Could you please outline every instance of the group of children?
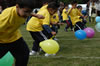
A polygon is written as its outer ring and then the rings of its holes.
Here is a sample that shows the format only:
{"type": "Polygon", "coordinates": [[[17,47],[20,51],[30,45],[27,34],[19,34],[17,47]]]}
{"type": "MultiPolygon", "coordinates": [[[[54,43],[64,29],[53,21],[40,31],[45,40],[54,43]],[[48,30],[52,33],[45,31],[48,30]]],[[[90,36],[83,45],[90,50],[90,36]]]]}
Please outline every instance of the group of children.
{"type": "Polygon", "coordinates": [[[85,17],[87,16],[81,13],[82,9],[82,6],[77,6],[77,2],[75,1],[74,1],[71,3],[72,7],[70,8],[68,8],[68,4],[66,4],[63,10],[62,15],[62,19],[63,17],[62,22],[63,22],[67,24],[64,30],[67,32],[69,30],[67,30],[70,26],[72,32],[73,30],[76,31],[80,29],[84,29],[86,26],[85,27],[86,22],[85,17]]]}
{"type": "MultiPolygon", "coordinates": [[[[37,14],[32,13],[33,10],[38,3],[38,1],[34,0],[19,0],[16,2],[16,6],[11,7],[7,8],[4,10],[3,11],[0,15],[0,58],[2,58],[9,50],[15,59],[15,66],[27,66],[28,61],[29,57],[29,55],[33,55],[40,51],[39,43],[42,41],[46,40],[51,38],[57,34],[57,27],[55,26],[59,26],[59,21],[58,10],[59,6],[60,6],[58,1],[56,0],[48,0],[48,1],[46,0],[45,4],[42,6],[37,14]],[[21,34],[19,30],[19,27],[26,21],[27,17],[30,17],[28,16],[32,16],[29,20],[26,27],[26,30],[29,31],[34,41],[33,44],[32,50],[29,54],[29,49],[26,43],[23,39],[21,34]],[[51,1],[53,2],[50,2],[51,1]]],[[[77,4],[77,3],[78,2],[74,1],[70,4],[72,4],[72,8],[68,9],[68,7],[65,7],[62,14],[63,22],[65,22],[70,25],[66,25],[69,27],[71,24],[71,31],[74,27],[74,31],[76,31],[80,29],[84,29],[84,25],[82,19],[83,17],[84,19],[84,17],[80,11],[76,8],[77,4]],[[69,10],[66,10],[67,9],[69,10]]],[[[50,55],[46,53],[45,56],[50,55]]],[[[54,53],[53,55],[55,55],[54,53]]]]}

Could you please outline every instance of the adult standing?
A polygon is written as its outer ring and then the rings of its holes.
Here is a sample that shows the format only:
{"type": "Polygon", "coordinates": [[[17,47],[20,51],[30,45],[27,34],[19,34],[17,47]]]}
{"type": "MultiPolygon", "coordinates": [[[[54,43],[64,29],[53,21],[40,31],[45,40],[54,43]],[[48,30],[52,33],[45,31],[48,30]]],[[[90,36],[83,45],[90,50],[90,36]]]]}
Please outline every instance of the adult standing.
{"type": "Polygon", "coordinates": [[[96,6],[97,12],[97,16],[100,16],[100,0],[96,0],[96,6]]]}

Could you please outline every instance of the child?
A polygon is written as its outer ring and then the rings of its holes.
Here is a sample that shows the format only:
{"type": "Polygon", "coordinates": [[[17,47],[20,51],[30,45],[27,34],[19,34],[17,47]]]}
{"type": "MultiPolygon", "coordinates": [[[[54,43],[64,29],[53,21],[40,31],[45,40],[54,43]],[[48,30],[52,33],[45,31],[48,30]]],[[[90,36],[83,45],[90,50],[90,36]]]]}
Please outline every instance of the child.
{"type": "MultiPolygon", "coordinates": [[[[58,13],[55,13],[55,14],[51,16],[51,25],[50,25],[52,30],[55,32],[56,32],[57,35],[58,31],[59,27],[58,29],[59,23],[59,18],[58,13]]],[[[52,39],[57,40],[59,39],[56,38],[56,34],[55,37],[54,35],[52,39]]]]}
{"type": "Polygon", "coordinates": [[[43,3],[43,5],[40,9],[40,11],[46,9],[48,5],[48,3],[54,2],[58,2],[58,0],[44,0],[43,3]]]}
{"type": "Polygon", "coordinates": [[[43,20],[33,17],[29,20],[29,21],[27,25],[27,28],[26,28],[30,33],[31,34],[33,39],[34,39],[33,47],[32,48],[32,52],[30,52],[30,56],[31,55],[37,54],[40,49],[39,44],[40,42],[48,39],[52,37],[52,35],[55,35],[57,33],[53,31],[52,31],[49,25],[50,25],[50,16],[54,14],[57,10],[59,6],[57,3],[53,2],[52,2],[48,4],[47,8],[40,11],[37,13],[42,15],[46,18],[45,19],[41,19],[43,20]]]}
{"type": "Polygon", "coordinates": [[[38,3],[37,1],[31,0],[19,0],[16,2],[16,6],[10,7],[4,10],[0,15],[0,58],[2,58],[9,50],[15,59],[16,60],[15,65],[16,66],[27,66],[28,61],[29,57],[29,49],[26,43],[23,39],[21,34],[18,28],[23,24],[28,16],[31,15],[35,16],[40,18],[41,16],[33,14],[31,14],[33,9],[38,3]]]}
{"type": "Polygon", "coordinates": [[[82,23],[82,19],[80,19],[80,17],[84,17],[80,11],[76,8],[77,4],[76,0],[75,2],[74,0],[71,4],[72,6],[73,7],[68,10],[68,15],[71,17],[72,25],[75,26],[74,29],[74,31],[76,31],[80,29],[84,29],[84,24],[82,23]]]}
{"type": "Polygon", "coordinates": [[[82,6],[77,6],[77,9],[81,12],[83,12],[82,14],[84,15],[84,18],[82,17],[79,18],[82,19],[82,23],[84,24],[84,28],[86,28],[86,22],[87,24],[86,17],[88,16],[82,11],[82,6]]]}
{"type": "MultiPolygon", "coordinates": [[[[44,1],[40,3],[42,3],[42,7],[37,11],[41,11],[47,8],[48,4],[49,3],[53,1],[54,2],[59,1],[57,0],[42,0],[44,1]]],[[[27,23],[29,21],[32,16],[29,16],[26,21],[27,23]]],[[[34,10],[33,9],[33,11],[34,11],[34,10]]]]}
{"type": "Polygon", "coordinates": [[[100,0],[97,0],[95,3],[97,12],[96,10],[97,13],[97,16],[100,16],[100,0]]]}
{"type": "Polygon", "coordinates": [[[68,9],[68,4],[65,4],[65,8],[63,10],[62,15],[63,21],[61,21],[67,24],[64,30],[67,32],[67,30],[70,26],[72,32],[73,27],[69,16],[67,15],[68,9]]]}

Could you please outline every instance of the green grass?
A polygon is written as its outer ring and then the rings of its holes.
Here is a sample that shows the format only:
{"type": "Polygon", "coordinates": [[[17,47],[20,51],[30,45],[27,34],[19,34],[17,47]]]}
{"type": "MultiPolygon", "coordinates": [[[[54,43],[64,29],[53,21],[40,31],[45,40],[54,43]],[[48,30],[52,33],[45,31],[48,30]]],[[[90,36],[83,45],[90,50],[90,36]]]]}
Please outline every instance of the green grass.
{"type": "MultiPolygon", "coordinates": [[[[77,40],[74,35],[74,32],[72,32],[69,30],[68,32],[64,32],[64,26],[66,25],[61,26],[61,29],[59,29],[59,33],[57,35],[58,40],[59,38],[58,42],[60,46],[60,50],[59,51],[55,57],[54,56],[52,57],[44,57],[44,54],[36,56],[30,56],[30,57],[29,61],[28,66],[100,66],[100,33],[95,31],[95,35],[94,38],[89,39],[89,38],[84,39],[86,40],[77,40]]],[[[32,39],[33,40],[30,35],[29,32],[28,33],[25,29],[25,28],[24,24],[21,28],[21,30],[22,34],[30,49],[31,51],[32,45],[32,41],[33,43],[32,39]]],[[[95,24],[89,24],[88,22],[87,26],[94,28],[95,24]]]]}

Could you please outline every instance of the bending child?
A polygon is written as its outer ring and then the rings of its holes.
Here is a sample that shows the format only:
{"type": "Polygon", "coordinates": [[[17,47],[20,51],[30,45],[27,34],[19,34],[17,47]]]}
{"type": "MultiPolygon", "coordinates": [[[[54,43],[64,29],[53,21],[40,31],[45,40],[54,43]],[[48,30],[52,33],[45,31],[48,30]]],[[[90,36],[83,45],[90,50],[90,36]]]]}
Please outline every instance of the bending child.
{"type": "Polygon", "coordinates": [[[42,20],[35,17],[32,17],[29,21],[27,25],[27,29],[30,33],[32,37],[34,40],[32,50],[33,51],[29,54],[32,55],[37,54],[38,53],[40,49],[39,44],[40,42],[51,38],[53,34],[54,35],[57,33],[53,31],[52,30],[49,25],[50,25],[50,16],[54,14],[56,12],[57,12],[59,5],[59,4],[55,2],[52,2],[48,4],[47,8],[42,10],[37,13],[41,15],[42,15],[46,18],[42,19],[42,20]]]}

